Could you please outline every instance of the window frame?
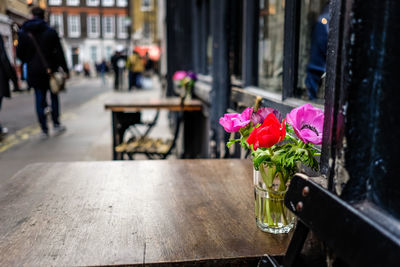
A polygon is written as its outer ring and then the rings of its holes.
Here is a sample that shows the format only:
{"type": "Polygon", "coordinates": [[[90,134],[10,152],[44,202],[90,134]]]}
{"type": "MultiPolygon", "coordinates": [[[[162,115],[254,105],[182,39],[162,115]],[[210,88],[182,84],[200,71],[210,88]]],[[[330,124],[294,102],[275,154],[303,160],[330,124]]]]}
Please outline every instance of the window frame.
{"type": "Polygon", "coordinates": [[[67,18],[68,28],[68,37],[73,38],[80,38],[81,36],[81,19],[79,14],[69,14],[67,18]],[[77,26],[77,30],[76,32],[72,32],[72,20],[73,18],[77,18],[76,22],[77,22],[76,28],[77,26]]]}
{"type": "Polygon", "coordinates": [[[79,6],[80,4],[80,0],[66,0],[66,5],[69,6],[79,6]]]}
{"type": "Polygon", "coordinates": [[[116,0],[116,5],[119,7],[127,7],[128,5],[128,0],[116,0]]]}
{"type": "Polygon", "coordinates": [[[100,0],[86,0],[86,5],[89,6],[99,6],[100,2],[100,0]]]}
{"type": "Polygon", "coordinates": [[[62,0],[49,0],[48,3],[49,6],[60,6],[62,4],[62,0]]]}
{"type": "Polygon", "coordinates": [[[101,33],[100,26],[100,16],[97,14],[88,14],[87,19],[87,36],[90,38],[96,38],[100,37],[100,31],[101,33]],[[93,17],[95,19],[96,31],[97,32],[92,32],[92,25],[93,27],[92,21],[93,17]]]}
{"type": "Polygon", "coordinates": [[[95,63],[98,61],[98,47],[94,45],[91,45],[90,48],[90,58],[94,64],[95,63]],[[93,55],[95,55],[95,59],[94,60],[93,55]],[[96,53],[93,53],[94,52],[96,53]]]}
{"type": "Polygon", "coordinates": [[[115,2],[114,0],[102,0],[102,6],[107,7],[109,7],[114,6],[115,2]]]}
{"type": "Polygon", "coordinates": [[[111,15],[104,15],[103,18],[103,37],[106,38],[114,38],[115,36],[115,16],[111,15]],[[111,32],[107,32],[107,19],[111,19],[111,32]]]}
{"type": "Polygon", "coordinates": [[[57,30],[60,37],[63,37],[64,35],[64,24],[63,17],[64,19],[63,13],[54,13],[50,14],[50,19],[49,17],[50,22],[50,26],[57,30]],[[58,28],[54,27],[55,26],[55,22],[59,23],[58,24],[58,28]],[[55,19],[56,17],[60,19],[55,19]]]}
{"type": "Polygon", "coordinates": [[[153,10],[153,1],[151,0],[141,0],[141,6],[140,10],[143,12],[148,12],[153,10]],[[144,5],[145,2],[148,2],[148,5],[144,5]]]}
{"type": "Polygon", "coordinates": [[[127,39],[128,37],[128,28],[125,24],[125,23],[127,16],[118,16],[117,19],[117,37],[120,39],[127,39]],[[122,31],[122,29],[125,29],[125,32],[122,31]]]}

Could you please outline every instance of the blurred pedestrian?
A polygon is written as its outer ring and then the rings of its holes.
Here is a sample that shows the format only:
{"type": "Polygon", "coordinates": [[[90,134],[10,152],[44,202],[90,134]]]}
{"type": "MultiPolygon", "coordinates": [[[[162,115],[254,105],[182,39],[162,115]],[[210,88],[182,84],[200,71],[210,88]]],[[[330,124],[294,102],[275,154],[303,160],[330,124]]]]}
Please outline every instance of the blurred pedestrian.
{"type": "MultiPolygon", "coordinates": [[[[19,91],[19,88],[18,81],[15,69],[13,67],[10,62],[6,52],[5,49],[2,35],[0,33],[0,111],[1,109],[2,101],[3,97],[8,97],[9,99],[11,95],[10,92],[9,81],[11,80],[13,83],[14,87],[14,91],[19,91]]],[[[0,137],[8,132],[7,128],[2,127],[1,123],[0,126],[0,137]]]]}
{"type": "Polygon", "coordinates": [[[132,55],[128,58],[127,63],[127,68],[129,71],[129,85],[128,90],[130,90],[134,86],[138,88],[142,88],[140,81],[142,73],[144,70],[144,63],[142,58],[138,52],[134,50],[132,55]]]}
{"type": "Polygon", "coordinates": [[[78,64],[74,65],[74,70],[76,75],[78,76],[82,73],[83,69],[83,67],[81,63],[76,63],[78,64]]]}
{"type": "Polygon", "coordinates": [[[90,66],[88,62],[85,62],[83,66],[84,76],[86,77],[90,77],[90,66]]]}
{"type": "Polygon", "coordinates": [[[31,11],[33,19],[26,21],[18,33],[19,42],[17,48],[17,55],[22,61],[27,63],[28,67],[28,81],[35,91],[36,110],[38,118],[42,131],[42,138],[48,137],[48,129],[45,111],[47,104],[47,92],[50,91],[51,103],[51,116],[55,133],[60,133],[66,130],[64,126],[60,124],[59,117],[59,101],[58,94],[51,93],[49,82],[49,74],[56,71],[61,67],[65,72],[69,79],[69,72],[61,45],[59,37],[56,31],[47,24],[44,20],[45,11],[39,7],[34,7],[31,11]]]}
{"type": "Polygon", "coordinates": [[[149,53],[150,52],[146,52],[145,57],[145,72],[147,77],[150,77],[152,74],[154,66],[154,63],[152,59],[150,58],[149,53]]]}
{"type": "Polygon", "coordinates": [[[122,54],[123,50],[124,50],[122,46],[118,45],[114,55],[111,58],[111,62],[114,72],[114,88],[115,90],[119,90],[123,85],[123,74],[124,68],[126,64],[126,56],[122,54]]]}
{"type": "Polygon", "coordinates": [[[100,63],[98,67],[100,76],[102,80],[103,85],[107,84],[106,83],[106,78],[105,76],[108,71],[108,67],[106,62],[104,58],[101,63],[100,63]]]}
{"type": "Polygon", "coordinates": [[[316,100],[318,93],[318,88],[320,87],[321,79],[326,70],[326,63],[327,49],[329,25],[329,10],[328,6],[325,6],[317,20],[314,26],[312,33],[310,56],[309,62],[307,66],[305,84],[308,91],[308,95],[310,100],[316,100]]]}

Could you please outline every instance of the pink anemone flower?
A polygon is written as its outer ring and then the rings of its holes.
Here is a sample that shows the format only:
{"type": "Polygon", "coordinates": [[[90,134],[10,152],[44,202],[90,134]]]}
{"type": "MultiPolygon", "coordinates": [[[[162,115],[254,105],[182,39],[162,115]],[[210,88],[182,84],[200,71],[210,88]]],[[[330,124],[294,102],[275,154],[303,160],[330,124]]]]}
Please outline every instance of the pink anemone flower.
{"type": "Polygon", "coordinates": [[[272,108],[268,108],[262,107],[263,108],[259,108],[257,112],[252,114],[251,120],[253,123],[253,125],[261,124],[263,123],[265,118],[271,113],[273,113],[277,119],[281,122],[282,122],[282,116],[279,111],[272,108]]]}
{"type": "Polygon", "coordinates": [[[246,126],[250,123],[251,116],[253,111],[253,109],[249,107],[244,110],[241,114],[237,113],[230,113],[224,114],[224,117],[219,118],[219,124],[223,126],[226,132],[236,132],[240,130],[242,128],[246,126]]]}
{"type": "Polygon", "coordinates": [[[306,104],[302,106],[294,109],[286,116],[287,123],[291,125],[299,139],[306,143],[311,143],[319,146],[322,142],[324,115],[323,110],[316,108],[310,104],[306,104]]]}
{"type": "Polygon", "coordinates": [[[176,71],[173,76],[172,79],[175,80],[181,80],[186,77],[187,73],[184,71],[176,71]]]}

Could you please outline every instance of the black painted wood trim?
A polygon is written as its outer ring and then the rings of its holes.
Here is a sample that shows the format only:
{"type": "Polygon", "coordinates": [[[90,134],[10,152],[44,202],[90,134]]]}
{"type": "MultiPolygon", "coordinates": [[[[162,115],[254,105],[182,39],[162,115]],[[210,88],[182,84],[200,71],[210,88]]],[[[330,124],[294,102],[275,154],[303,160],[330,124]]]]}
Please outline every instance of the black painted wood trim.
{"type": "Polygon", "coordinates": [[[300,9],[301,5],[300,1],[296,0],[287,0],[285,4],[285,12],[284,35],[284,46],[283,69],[283,86],[282,99],[285,99],[294,95],[297,86],[298,74],[299,47],[300,15],[300,9]]]}

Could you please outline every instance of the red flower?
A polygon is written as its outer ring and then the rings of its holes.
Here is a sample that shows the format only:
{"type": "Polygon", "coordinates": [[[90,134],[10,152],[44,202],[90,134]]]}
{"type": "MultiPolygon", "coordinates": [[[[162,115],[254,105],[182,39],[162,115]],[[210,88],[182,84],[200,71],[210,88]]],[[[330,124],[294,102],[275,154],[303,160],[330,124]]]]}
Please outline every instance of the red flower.
{"type": "Polygon", "coordinates": [[[273,113],[268,114],[263,123],[263,124],[253,130],[246,141],[247,141],[249,145],[253,145],[253,149],[255,150],[259,147],[263,147],[267,148],[272,146],[281,141],[285,138],[286,133],[285,124],[285,120],[283,120],[282,125],[273,113]]]}

